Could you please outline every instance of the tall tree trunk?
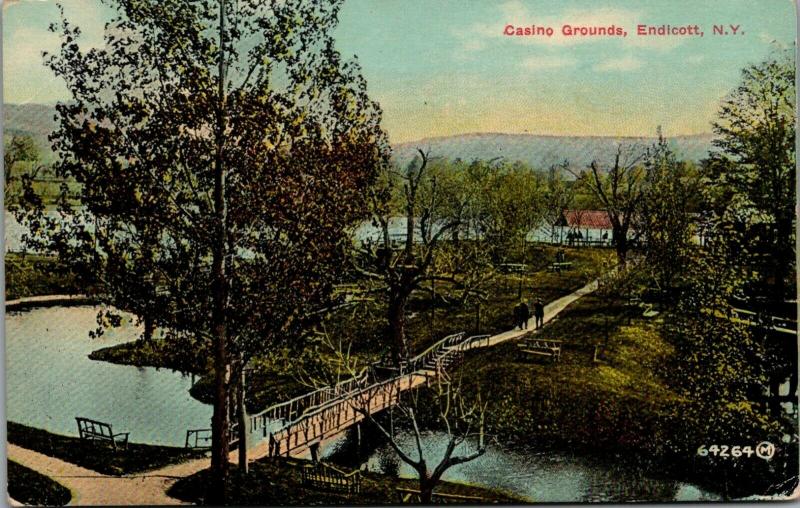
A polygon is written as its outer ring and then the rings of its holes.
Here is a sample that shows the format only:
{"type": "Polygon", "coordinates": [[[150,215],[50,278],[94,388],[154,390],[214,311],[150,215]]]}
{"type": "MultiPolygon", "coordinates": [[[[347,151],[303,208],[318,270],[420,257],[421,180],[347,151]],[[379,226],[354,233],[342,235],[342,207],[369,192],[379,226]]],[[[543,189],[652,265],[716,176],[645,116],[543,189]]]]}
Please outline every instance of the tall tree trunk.
{"type": "Polygon", "coordinates": [[[388,307],[388,312],[389,332],[391,343],[391,347],[394,364],[399,367],[400,362],[408,358],[405,333],[405,318],[408,295],[402,291],[392,291],[388,307]]]}
{"type": "Polygon", "coordinates": [[[421,504],[426,505],[432,505],[432,497],[434,485],[432,483],[425,481],[420,481],[420,500],[421,504]]]}
{"type": "Polygon", "coordinates": [[[230,361],[228,349],[228,334],[226,316],[228,301],[228,283],[226,269],[227,235],[226,171],[223,153],[226,124],[225,109],[225,5],[227,0],[220,0],[219,25],[220,48],[219,63],[217,117],[217,129],[215,135],[216,149],[214,182],[215,240],[212,252],[212,293],[213,303],[211,320],[213,340],[214,392],[214,404],[212,422],[211,479],[209,486],[210,490],[208,498],[209,503],[215,505],[224,505],[226,501],[226,490],[229,467],[229,405],[230,361]]]}
{"type": "Polygon", "coordinates": [[[627,257],[628,247],[627,231],[623,231],[622,228],[613,228],[614,244],[617,256],[619,266],[625,266],[627,257]]]}
{"type": "Polygon", "coordinates": [[[238,380],[237,408],[238,424],[238,459],[239,471],[242,475],[248,473],[247,444],[248,429],[247,426],[247,417],[245,401],[245,375],[244,364],[242,364],[238,380]]]}
{"type": "Polygon", "coordinates": [[[151,342],[153,338],[155,328],[155,324],[153,318],[148,314],[144,316],[144,333],[143,338],[145,342],[151,342]]]}
{"type": "Polygon", "coordinates": [[[418,476],[420,495],[420,502],[424,505],[432,505],[432,498],[433,490],[437,482],[431,478],[424,460],[414,465],[418,476]]]}

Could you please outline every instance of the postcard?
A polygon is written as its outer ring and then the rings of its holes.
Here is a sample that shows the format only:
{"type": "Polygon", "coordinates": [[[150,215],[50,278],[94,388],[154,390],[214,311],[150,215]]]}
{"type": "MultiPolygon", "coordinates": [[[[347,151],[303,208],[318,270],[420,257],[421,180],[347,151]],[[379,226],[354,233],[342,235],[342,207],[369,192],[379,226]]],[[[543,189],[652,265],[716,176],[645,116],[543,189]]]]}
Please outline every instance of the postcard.
{"type": "Polygon", "coordinates": [[[6,0],[2,6],[7,501],[13,505],[125,505],[304,506],[759,501],[795,500],[799,483],[796,201],[796,4],[790,0],[648,1],[638,0],[6,0]]]}

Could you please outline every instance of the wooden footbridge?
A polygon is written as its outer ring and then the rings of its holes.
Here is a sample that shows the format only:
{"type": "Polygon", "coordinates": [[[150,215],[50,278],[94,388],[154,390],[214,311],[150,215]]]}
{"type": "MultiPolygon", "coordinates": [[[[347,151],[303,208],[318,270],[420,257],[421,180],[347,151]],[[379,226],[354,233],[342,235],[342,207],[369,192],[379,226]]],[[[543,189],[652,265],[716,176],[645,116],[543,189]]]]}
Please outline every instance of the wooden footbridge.
{"type": "MultiPolygon", "coordinates": [[[[395,405],[403,392],[431,382],[461,361],[465,352],[472,349],[489,347],[499,343],[527,336],[531,332],[527,330],[512,330],[493,336],[486,335],[468,336],[462,332],[445,337],[424,351],[393,369],[378,369],[379,365],[372,365],[355,376],[270,407],[248,418],[248,433],[254,441],[247,448],[254,448],[248,455],[252,459],[264,456],[290,456],[299,457],[315,453],[319,445],[362,421],[367,415],[374,414],[395,405]],[[380,380],[376,374],[378,370],[391,373],[380,380]]],[[[594,291],[598,286],[598,281],[593,281],[582,288],[545,306],[544,323],[548,322],[575,300],[594,291]]]]}
{"type": "Polygon", "coordinates": [[[363,420],[367,415],[377,413],[397,403],[401,393],[427,383],[461,360],[465,351],[489,344],[489,335],[466,337],[464,333],[458,333],[444,338],[412,359],[402,363],[396,374],[386,379],[368,383],[370,377],[366,369],[359,375],[280,404],[275,405],[260,413],[250,417],[251,430],[262,430],[262,437],[268,441],[268,456],[299,456],[305,454],[324,441],[340,434],[345,430],[363,420]]]}

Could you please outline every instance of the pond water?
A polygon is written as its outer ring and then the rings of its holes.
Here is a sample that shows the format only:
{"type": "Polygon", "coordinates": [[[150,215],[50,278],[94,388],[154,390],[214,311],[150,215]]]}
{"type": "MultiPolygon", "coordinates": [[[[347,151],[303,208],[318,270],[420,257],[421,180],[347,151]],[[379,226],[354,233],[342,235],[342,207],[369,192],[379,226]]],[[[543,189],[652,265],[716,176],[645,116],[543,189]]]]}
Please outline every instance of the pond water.
{"type": "MultiPolygon", "coordinates": [[[[667,480],[650,478],[633,469],[620,467],[615,459],[604,461],[561,452],[544,452],[520,449],[511,450],[498,445],[490,445],[485,454],[473,461],[455,466],[445,472],[443,479],[451,481],[499,489],[532,502],[570,502],[707,501],[720,500],[719,496],[689,484],[667,480]]],[[[416,478],[416,472],[400,460],[387,443],[374,449],[365,462],[365,467],[371,471],[380,472],[396,471],[401,477],[416,478]]],[[[447,435],[436,431],[423,434],[422,445],[424,455],[435,465],[443,454],[447,444],[447,435]]],[[[401,434],[398,440],[402,449],[416,458],[416,447],[411,434],[401,434]]],[[[468,442],[456,449],[456,454],[470,451],[474,445],[468,442]]],[[[330,456],[336,453],[336,444],[323,454],[330,456]]]]}
{"type": "Polygon", "coordinates": [[[5,322],[7,403],[6,410],[8,420],[66,435],[77,435],[76,415],[111,423],[115,432],[130,431],[131,442],[183,446],[187,429],[210,428],[211,406],[200,403],[188,394],[192,379],[178,372],[148,367],[140,368],[90,360],[87,355],[96,349],[135,340],[141,332],[128,317],[121,328],[109,330],[102,338],[90,339],[87,333],[96,327],[97,306],[42,308],[7,314],[5,322]]]}

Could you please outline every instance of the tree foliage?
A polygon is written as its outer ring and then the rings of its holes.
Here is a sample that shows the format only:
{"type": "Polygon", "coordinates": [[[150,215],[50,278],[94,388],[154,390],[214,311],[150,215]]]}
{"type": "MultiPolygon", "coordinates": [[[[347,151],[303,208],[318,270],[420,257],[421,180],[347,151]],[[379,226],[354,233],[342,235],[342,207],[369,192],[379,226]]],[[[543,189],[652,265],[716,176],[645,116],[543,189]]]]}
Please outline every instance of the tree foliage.
{"type": "Polygon", "coordinates": [[[619,144],[611,162],[604,163],[598,160],[592,161],[588,169],[576,175],[585,188],[589,191],[605,210],[612,226],[613,240],[619,264],[624,265],[630,248],[630,234],[645,192],[645,174],[642,164],[647,151],[639,145],[627,145],[619,144]]]}
{"type": "Polygon", "coordinates": [[[480,268],[485,265],[481,249],[473,243],[454,246],[455,233],[464,225],[468,208],[473,198],[471,188],[460,185],[457,178],[432,166],[429,154],[420,149],[416,158],[402,171],[390,168],[383,173],[378,183],[371,191],[372,225],[377,228],[378,238],[367,238],[360,242],[353,259],[355,269],[367,281],[369,293],[382,295],[386,301],[386,331],[392,360],[397,366],[410,355],[406,333],[406,313],[410,297],[416,292],[425,291],[435,295],[435,284],[439,282],[447,284],[461,295],[457,299],[463,303],[469,295],[477,293],[486,276],[480,268]],[[398,238],[391,236],[398,226],[404,229],[398,238]]]}
{"type": "Polygon", "coordinates": [[[61,36],[61,50],[46,57],[46,63],[66,84],[72,99],[57,105],[58,129],[51,135],[58,177],[73,178],[81,184],[81,207],[72,206],[65,195],[59,202],[60,220],[47,219],[40,201],[22,215],[37,236],[30,242],[57,251],[81,276],[103,288],[99,296],[108,305],[151,316],[169,338],[188,337],[214,357],[215,387],[212,451],[213,499],[223,501],[227,462],[229,398],[233,368],[276,343],[298,335],[314,309],[327,300],[337,270],[345,260],[352,226],[366,216],[365,191],[388,159],[388,143],[380,126],[381,110],[368,96],[358,63],[341,58],[331,35],[337,23],[341,1],[324,2],[239,0],[107,0],[119,14],[106,25],[104,46],[83,51],[79,45],[80,29],[64,19],[50,28],[61,36]]]}
{"type": "Polygon", "coordinates": [[[645,194],[637,211],[634,224],[643,241],[646,261],[643,266],[648,273],[650,282],[661,292],[661,296],[670,300],[675,296],[673,291],[697,247],[693,242],[700,216],[694,214],[692,199],[699,191],[699,175],[689,163],[677,160],[664,137],[659,135],[659,140],[650,150],[644,162],[645,174],[645,194]]]}
{"type": "Polygon", "coordinates": [[[721,103],[719,119],[714,125],[716,151],[705,161],[710,187],[710,200],[718,217],[747,231],[747,241],[751,255],[748,263],[762,282],[771,288],[766,291],[779,300],[794,295],[795,246],[795,137],[796,107],[794,50],[775,53],[763,62],[743,69],[740,85],[721,103]]]}

